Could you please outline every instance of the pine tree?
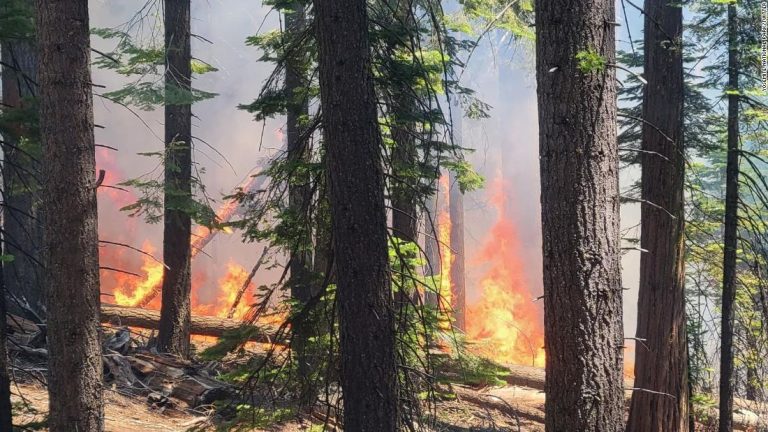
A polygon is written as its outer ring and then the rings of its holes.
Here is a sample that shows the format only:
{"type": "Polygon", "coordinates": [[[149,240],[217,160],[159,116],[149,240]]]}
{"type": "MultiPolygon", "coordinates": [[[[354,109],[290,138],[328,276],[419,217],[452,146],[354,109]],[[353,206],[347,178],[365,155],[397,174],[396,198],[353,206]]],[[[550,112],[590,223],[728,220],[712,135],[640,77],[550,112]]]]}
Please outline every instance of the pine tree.
{"type": "MultiPolygon", "coordinates": [[[[288,207],[292,217],[299,221],[307,221],[312,198],[308,175],[299,175],[309,161],[310,154],[308,143],[309,138],[305,133],[305,125],[309,118],[309,96],[306,90],[309,85],[306,75],[306,56],[303,50],[297,50],[287,57],[285,68],[286,127],[287,157],[295,175],[288,179],[288,207]]],[[[310,244],[311,227],[297,223],[298,231],[290,255],[290,278],[288,282],[292,298],[300,308],[307,304],[313,293],[313,281],[311,276],[312,256],[310,244]]],[[[307,319],[293,324],[294,337],[292,346],[296,355],[296,361],[298,365],[298,377],[301,382],[302,403],[309,405],[313,395],[312,365],[307,347],[312,325],[307,319]]],[[[286,38],[299,38],[307,29],[305,5],[301,2],[296,1],[291,4],[292,9],[285,12],[285,27],[286,38]]]]}
{"type": "Polygon", "coordinates": [[[42,246],[42,214],[40,210],[40,175],[39,146],[36,127],[37,54],[32,27],[33,15],[33,2],[26,0],[14,0],[3,3],[3,15],[16,17],[17,22],[0,23],[8,34],[2,38],[2,79],[3,113],[2,123],[4,164],[2,173],[4,181],[3,200],[3,231],[6,242],[6,253],[13,256],[13,260],[5,263],[5,282],[11,311],[41,322],[45,317],[45,287],[40,266],[40,250],[42,246]]]}
{"type": "Polygon", "coordinates": [[[622,286],[620,273],[618,155],[616,139],[616,90],[614,65],[615,59],[615,10],[613,0],[593,0],[574,2],[562,0],[548,1],[536,1],[536,41],[542,204],[546,368],[546,429],[551,432],[571,430],[605,432],[623,431],[623,378],[622,286]]]}
{"type": "Polygon", "coordinates": [[[685,152],[683,142],[683,100],[684,96],[682,34],[683,20],[681,5],[664,0],[646,0],[644,7],[645,27],[644,55],[646,83],[642,108],[641,145],[640,157],[642,169],[641,192],[641,247],[645,252],[641,254],[637,334],[634,387],[664,394],[636,390],[633,394],[627,431],[688,431],[688,377],[687,342],[685,329],[684,214],[685,152]]]}
{"type": "Polygon", "coordinates": [[[727,31],[728,47],[728,90],[727,147],[726,187],[724,233],[723,278],[721,337],[719,424],[719,432],[729,432],[733,430],[733,382],[734,362],[733,343],[735,314],[737,249],[739,193],[739,150],[740,146],[739,123],[740,100],[739,89],[739,60],[737,6],[734,2],[728,5],[727,31]]]}
{"type": "Polygon", "coordinates": [[[171,95],[191,92],[191,53],[190,0],[165,1],[165,36],[166,58],[165,89],[166,94],[165,113],[165,176],[163,258],[166,265],[163,277],[161,314],[158,336],[158,349],[182,356],[189,356],[191,308],[190,300],[191,282],[191,228],[190,205],[192,201],[192,174],[191,101],[174,101],[171,95]]]}
{"type": "Polygon", "coordinates": [[[46,279],[48,283],[47,304],[48,369],[49,415],[49,429],[53,432],[85,431],[96,432],[103,430],[102,361],[99,314],[100,303],[96,189],[94,125],[90,69],[90,45],[88,1],[74,0],[51,2],[42,0],[37,2],[36,16],[39,54],[40,124],[43,158],[43,212],[53,216],[46,220],[44,240],[46,279]]]}
{"type": "Polygon", "coordinates": [[[338,269],[337,297],[340,323],[341,386],[344,393],[344,430],[385,432],[398,430],[398,400],[393,307],[388,261],[383,169],[380,157],[382,140],[377,121],[377,112],[370,53],[367,2],[363,0],[315,0],[315,25],[318,49],[320,89],[323,114],[323,128],[327,151],[334,258],[338,269]]]}

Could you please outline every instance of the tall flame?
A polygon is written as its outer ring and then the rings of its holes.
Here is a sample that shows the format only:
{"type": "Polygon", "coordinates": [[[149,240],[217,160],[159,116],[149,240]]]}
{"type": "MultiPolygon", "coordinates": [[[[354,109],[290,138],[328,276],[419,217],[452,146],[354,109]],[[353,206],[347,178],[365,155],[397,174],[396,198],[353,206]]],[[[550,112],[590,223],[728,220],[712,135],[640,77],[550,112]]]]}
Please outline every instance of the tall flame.
{"type": "Polygon", "coordinates": [[[479,282],[480,297],[478,301],[468,307],[466,329],[468,339],[474,342],[471,347],[476,353],[500,362],[543,366],[545,357],[543,348],[544,338],[541,308],[533,301],[533,296],[527,284],[525,270],[520,257],[522,252],[515,227],[507,211],[507,187],[503,181],[497,180],[491,185],[491,202],[498,215],[497,220],[485,240],[479,252],[471,261],[478,266],[487,266],[485,271],[479,282]]]}
{"type": "Polygon", "coordinates": [[[439,180],[438,189],[441,193],[437,195],[443,199],[439,203],[437,219],[438,243],[440,255],[440,274],[438,292],[439,309],[442,313],[441,316],[440,327],[444,330],[450,330],[450,317],[452,309],[452,291],[451,268],[454,262],[455,258],[450,246],[451,228],[450,208],[449,179],[447,175],[442,175],[439,180]]]}

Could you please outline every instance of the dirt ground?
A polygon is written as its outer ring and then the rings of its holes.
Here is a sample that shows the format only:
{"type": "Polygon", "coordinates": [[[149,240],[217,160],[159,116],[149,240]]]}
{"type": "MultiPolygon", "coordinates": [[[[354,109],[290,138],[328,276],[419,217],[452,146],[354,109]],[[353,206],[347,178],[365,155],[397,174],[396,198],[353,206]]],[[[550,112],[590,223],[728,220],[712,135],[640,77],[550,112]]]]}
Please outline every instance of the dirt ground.
{"type": "MultiPolygon", "coordinates": [[[[438,419],[433,432],[450,432],[473,431],[481,432],[502,431],[514,431],[543,432],[543,425],[510,414],[506,404],[513,408],[521,407],[534,410],[543,406],[544,398],[542,393],[535,390],[517,387],[478,390],[463,388],[457,390],[458,397],[454,400],[439,402],[435,408],[438,419]],[[490,403],[482,403],[485,399],[490,403]]],[[[207,417],[201,413],[197,413],[175,410],[160,411],[152,408],[143,400],[124,396],[110,390],[105,393],[106,432],[152,432],[156,431],[181,432],[196,426],[204,425],[207,417]]],[[[14,388],[13,402],[30,406],[14,419],[14,424],[26,424],[44,419],[42,413],[47,412],[47,392],[40,384],[21,384],[14,388]]],[[[253,429],[253,431],[286,432],[309,431],[312,423],[305,420],[278,425],[269,429],[253,429]]]]}

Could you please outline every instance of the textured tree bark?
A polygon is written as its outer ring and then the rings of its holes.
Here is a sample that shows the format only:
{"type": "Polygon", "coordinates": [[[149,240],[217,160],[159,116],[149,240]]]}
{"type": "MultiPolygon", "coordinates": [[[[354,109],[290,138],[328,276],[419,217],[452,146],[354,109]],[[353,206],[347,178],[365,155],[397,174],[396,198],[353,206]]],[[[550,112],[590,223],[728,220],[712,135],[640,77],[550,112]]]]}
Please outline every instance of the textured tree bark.
{"type": "Polygon", "coordinates": [[[37,5],[37,26],[40,57],[39,77],[40,93],[40,126],[42,145],[45,150],[43,160],[43,212],[57,217],[47,218],[44,239],[44,261],[48,286],[47,301],[48,321],[47,330],[49,359],[49,429],[53,432],[67,432],[75,430],[85,432],[101,431],[103,427],[102,376],[102,359],[99,328],[99,258],[98,253],[94,126],[90,69],[90,52],[88,2],[83,0],[50,1],[38,0],[37,5]]]}
{"type": "MultiPolygon", "coordinates": [[[[734,373],[733,350],[734,324],[734,306],[736,294],[736,274],[738,239],[739,172],[739,116],[740,112],[739,101],[740,95],[736,93],[729,93],[728,98],[726,188],[724,233],[723,281],[721,331],[721,345],[719,398],[719,432],[730,432],[733,428],[733,377],[734,373]]],[[[728,66],[728,89],[735,91],[739,91],[739,74],[737,5],[731,2],[728,6],[728,45],[729,49],[728,66]]]]}
{"type": "MultiPolygon", "coordinates": [[[[312,197],[312,191],[309,184],[302,179],[296,178],[288,183],[289,206],[292,213],[298,220],[308,222],[296,232],[300,237],[291,253],[290,262],[290,277],[288,282],[291,292],[291,297],[301,305],[306,304],[312,296],[312,254],[309,245],[311,241],[311,229],[309,225],[309,208],[312,197]]],[[[308,86],[302,59],[291,56],[286,60],[285,83],[285,96],[291,99],[288,105],[286,124],[287,134],[287,157],[294,164],[306,163],[309,157],[307,139],[302,136],[304,131],[300,123],[302,118],[308,116],[308,101],[306,97],[297,98],[297,92],[308,86]]],[[[299,320],[293,323],[293,334],[292,347],[295,352],[301,389],[301,402],[306,406],[310,405],[314,393],[311,376],[313,369],[312,362],[307,354],[308,339],[312,330],[312,324],[305,320],[299,320]]],[[[291,37],[295,37],[305,30],[307,26],[304,5],[300,2],[294,2],[294,10],[285,14],[286,33],[291,37]]]]}
{"type": "MultiPolygon", "coordinates": [[[[465,233],[464,218],[464,196],[459,186],[457,178],[451,171],[449,175],[449,208],[451,224],[450,239],[450,245],[453,255],[453,259],[450,271],[451,277],[451,298],[454,317],[454,326],[463,332],[466,328],[466,285],[464,237],[465,233]]],[[[454,116],[453,122],[454,130],[454,140],[456,145],[462,146],[462,115],[461,108],[457,103],[452,109],[454,116]]]]}
{"type": "Polygon", "coordinates": [[[395,351],[393,304],[389,275],[383,171],[381,160],[382,142],[378,124],[368,34],[368,19],[365,0],[314,0],[316,18],[315,25],[319,49],[319,73],[325,137],[327,150],[334,258],[338,277],[337,297],[340,321],[341,381],[344,397],[344,429],[351,432],[391,432],[398,429],[398,399],[395,351]]]}
{"type": "MultiPolygon", "coordinates": [[[[9,371],[9,365],[7,349],[7,333],[8,325],[4,322],[7,315],[6,300],[5,296],[6,292],[6,288],[3,276],[4,272],[2,266],[0,266],[0,318],[3,318],[0,322],[0,430],[9,431],[13,431],[12,422],[11,383],[11,377],[9,371]]],[[[2,244],[4,253],[5,247],[2,244]]]]}
{"type": "Polygon", "coordinates": [[[550,432],[574,431],[613,432],[623,430],[623,404],[622,371],[623,367],[622,290],[620,273],[619,204],[615,72],[611,66],[579,69],[578,53],[591,53],[592,57],[598,56],[608,65],[615,62],[614,0],[537,0],[536,34],[543,246],[546,366],[546,430],[550,432]]]}
{"type": "MultiPolygon", "coordinates": [[[[166,265],[163,278],[161,316],[158,337],[158,350],[186,357],[189,353],[190,335],[189,331],[191,310],[190,300],[191,282],[191,217],[185,209],[192,198],[191,177],[192,154],[191,131],[191,104],[165,102],[165,141],[166,147],[163,258],[166,265]]],[[[166,92],[190,92],[191,86],[190,0],[165,1],[166,92]]]]}
{"type": "Polygon", "coordinates": [[[688,402],[688,371],[685,311],[684,228],[684,192],[685,158],[682,130],[683,124],[682,110],[684,93],[682,47],[682,8],[669,0],[645,0],[645,67],[644,76],[647,81],[643,102],[642,149],[641,159],[642,169],[641,248],[647,252],[641,254],[638,311],[637,338],[645,340],[636,344],[635,375],[634,387],[665,393],[665,395],[639,391],[633,393],[627,430],[632,432],[651,431],[685,431],[689,429],[688,402]]]}
{"type": "MultiPolygon", "coordinates": [[[[40,161],[30,156],[38,153],[30,148],[22,149],[21,138],[36,140],[23,124],[5,125],[2,148],[4,159],[2,172],[4,185],[3,190],[3,229],[6,240],[6,253],[14,256],[14,261],[4,264],[6,291],[9,300],[7,304],[10,311],[38,321],[45,318],[45,298],[42,271],[39,265],[43,231],[39,189],[40,161]]],[[[8,39],[2,43],[2,99],[6,109],[25,109],[25,103],[37,93],[37,48],[33,40],[19,39],[8,39]]],[[[34,9],[33,2],[29,1],[30,9],[34,9]]]]}

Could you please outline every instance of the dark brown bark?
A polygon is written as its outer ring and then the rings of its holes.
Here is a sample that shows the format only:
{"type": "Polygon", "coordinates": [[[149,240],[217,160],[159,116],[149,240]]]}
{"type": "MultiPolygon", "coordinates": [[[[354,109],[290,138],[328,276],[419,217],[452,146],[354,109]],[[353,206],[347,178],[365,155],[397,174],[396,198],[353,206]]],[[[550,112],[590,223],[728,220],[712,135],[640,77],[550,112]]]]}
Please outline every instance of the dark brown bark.
{"type": "MultiPolygon", "coordinates": [[[[168,100],[165,105],[165,142],[166,146],[163,257],[165,264],[162,292],[161,320],[158,335],[158,350],[184,356],[189,354],[190,335],[189,331],[191,308],[190,302],[191,280],[191,219],[187,209],[192,196],[191,179],[192,158],[191,127],[191,104],[168,100]]],[[[191,87],[190,0],[165,1],[166,90],[172,92],[189,92],[191,87]]]]}
{"type": "Polygon", "coordinates": [[[641,209],[641,248],[646,251],[641,256],[637,330],[636,337],[645,341],[636,343],[635,376],[634,387],[665,393],[664,395],[641,391],[633,392],[627,431],[688,431],[688,372],[684,282],[684,192],[685,158],[682,136],[683,108],[682,8],[668,0],[645,0],[645,85],[641,149],[642,178],[641,193],[643,203],[641,209]]]}
{"type": "Polygon", "coordinates": [[[101,431],[103,427],[102,374],[102,359],[99,328],[99,270],[94,128],[91,82],[88,2],[72,0],[54,2],[39,0],[37,4],[37,24],[39,53],[40,123],[42,145],[45,150],[43,160],[43,212],[53,216],[46,220],[44,240],[44,261],[48,285],[47,302],[47,329],[49,360],[49,427],[51,432],[67,432],[75,430],[85,432],[101,431]]]}
{"type": "Polygon", "coordinates": [[[398,429],[398,398],[394,338],[394,319],[388,260],[383,171],[381,160],[382,141],[378,125],[368,34],[368,19],[365,0],[314,0],[316,19],[315,24],[319,49],[319,77],[325,137],[327,150],[334,259],[337,271],[337,298],[340,322],[341,373],[344,411],[344,429],[351,432],[391,432],[398,429]]]}
{"type": "MultiPolygon", "coordinates": [[[[7,312],[5,294],[6,289],[4,279],[4,272],[2,266],[0,266],[0,430],[7,431],[12,431],[12,417],[11,388],[11,377],[9,371],[9,365],[7,349],[7,332],[8,326],[5,322],[7,312]]],[[[1,251],[4,253],[4,244],[1,251]]]]}
{"type": "MultiPolygon", "coordinates": [[[[3,229],[6,240],[6,253],[15,257],[12,262],[3,264],[9,311],[41,321],[45,316],[44,285],[42,281],[42,270],[39,265],[42,242],[42,216],[40,210],[39,178],[40,172],[39,160],[32,157],[36,152],[30,148],[21,149],[21,138],[36,141],[24,124],[5,124],[2,148],[4,157],[3,174],[3,229]]],[[[21,39],[9,39],[2,42],[2,97],[4,110],[24,109],[37,92],[37,48],[33,40],[21,39]]],[[[34,2],[29,1],[31,10],[34,2]]]]}
{"type": "Polygon", "coordinates": [[[616,102],[615,71],[611,66],[580,69],[577,53],[590,52],[598,55],[609,65],[615,62],[614,0],[537,0],[536,5],[536,60],[537,64],[543,247],[546,368],[546,429],[550,432],[572,431],[613,432],[623,430],[623,400],[622,377],[623,361],[622,292],[620,270],[618,159],[616,137],[616,102]]]}
{"type": "Polygon", "coordinates": [[[733,428],[733,408],[734,354],[733,350],[736,286],[736,276],[738,237],[739,169],[739,94],[735,93],[739,88],[739,72],[737,6],[734,2],[728,5],[728,46],[729,50],[728,65],[728,88],[734,92],[728,94],[726,190],[724,233],[723,282],[721,330],[721,349],[719,395],[719,432],[730,432],[733,428]]]}

